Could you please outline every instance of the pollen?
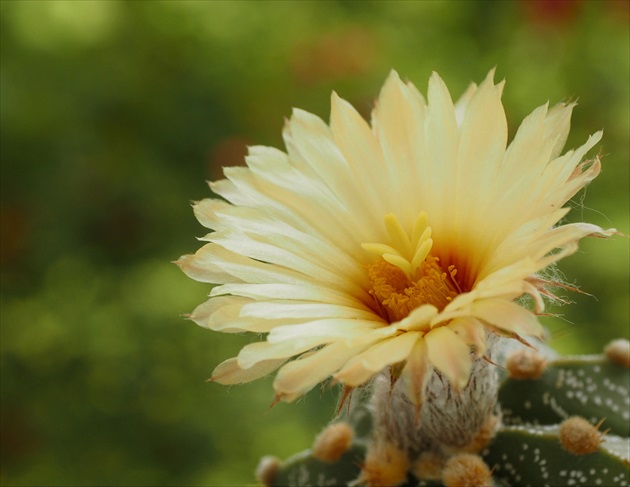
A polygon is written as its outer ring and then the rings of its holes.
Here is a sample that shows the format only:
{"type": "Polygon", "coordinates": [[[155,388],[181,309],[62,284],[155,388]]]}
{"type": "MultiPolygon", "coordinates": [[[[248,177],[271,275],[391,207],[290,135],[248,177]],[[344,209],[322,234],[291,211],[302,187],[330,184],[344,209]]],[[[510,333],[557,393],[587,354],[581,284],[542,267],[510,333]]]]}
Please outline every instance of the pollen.
{"type": "Polygon", "coordinates": [[[457,269],[452,265],[445,270],[440,263],[440,259],[430,253],[433,245],[431,237],[432,231],[425,212],[421,212],[410,233],[406,232],[397,217],[393,214],[386,215],[385,222],[391,245],[375,243],[365,243],[361,246],[369,252],[380,256],[375,262],[368,266],[368,273],[372,286],[370,293],[375,299],[382,311],[383,317],[390,322],[402,320],[414,309],[424,304],[432,304],[441,311],[461,290],[456,279],[457,269]]]}

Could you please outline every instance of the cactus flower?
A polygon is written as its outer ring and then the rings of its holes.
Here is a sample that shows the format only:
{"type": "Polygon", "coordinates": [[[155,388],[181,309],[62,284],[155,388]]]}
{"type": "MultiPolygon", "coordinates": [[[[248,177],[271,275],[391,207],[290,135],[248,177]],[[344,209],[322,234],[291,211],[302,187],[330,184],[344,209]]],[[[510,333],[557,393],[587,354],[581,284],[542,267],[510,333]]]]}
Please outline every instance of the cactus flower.
{"type": "Polygon", "coordinates": [[[246,383],[278,370],[273,385],[278,400],[292,401],[330,377],[350,388],[364,384],[385,368],[396,364],[397,376],[407,378],[412,399],[420,404],[426,379],[435,368],[458,390],[468,383],[474,358],[484,356],[488,334],[518,338],[543,334],[537,317],[544,309],[543,296],[553,296],[545,269],[576,251],[579,239],[591,235],[607,236],[615,232],[587,223],[559,224],[568,211],[567,201],[600,173],[600,158],[583,159],[603,135],[597,131],[580,147],[563,153],[574,103],[538,107],[523,121],[510,144],[501,94],[505,82],[493,83],[493,70],[479,86],[472,84],[455,105],[445,84],[436,73],[430,77],[426,100],[411,83],[403,83],[396,72],[390,73],[367,123],[349,103],[332,93],[330,124],[307,112],[296,109],[283,130],[286,151],[260,146],[250,147],[245,166],[225,168],[225,179],[210,183],[211,190],[220,197],[194,203],[194,212],[201,224],[213,231],[201,239],[207,243],[193,255],[183,256],[177,263],[190,278],[214,284],[209,300],[197,307],[189,317],[199,325],[221,332],[252,332],[264,338],[243,347],[238,356],[219,364],[211,378],[222,384],[246,383]]]}

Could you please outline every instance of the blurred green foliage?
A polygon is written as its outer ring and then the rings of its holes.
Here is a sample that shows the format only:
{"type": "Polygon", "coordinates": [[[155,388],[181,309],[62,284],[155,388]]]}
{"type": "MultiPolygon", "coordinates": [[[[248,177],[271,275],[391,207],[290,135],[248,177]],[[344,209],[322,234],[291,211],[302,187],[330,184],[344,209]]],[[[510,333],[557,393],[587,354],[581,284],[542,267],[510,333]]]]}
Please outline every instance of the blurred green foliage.
{"type": "MultiPolygon", "coordinates": [[[[604,172],[576,201],[571,218],[614,227],[628,235],[629,129],[629,71],[628,2],[544,1],[516,2],[231,2],[1,1],[2,83],[1,265],[2,315],[1,483],[5,485],[242,485],[254,482],[252,470],[263,453],[284,457],[309,445],[314,434],[333,414],[334,390],[315,391],[296,404],[268,408],[272,398],[270,380],[233,388],[204,383],[215,365],[233,354],[252,337],[213,334],[179,318],[203,300],[209,286],[189,281],[170,261],[199,247],[193,236],[204,234],[186,202],[210,195],[203,180],[220,178],[220,166],[241,163],[247,143],[281,146],[281,126],[295,105],[327,118],[330,92],[335,89],[367,115],[391,67],[424,90],[431,70],[440,71],[456,98],[471,80],[481,80],[493,65],[507,82],[504,98],[512,133],[524,116],[541,103],[579,97],[568,147],[579,145],[592,133],[604,126],[604,172]]],[[[555,346],[566,352],[595,352],[612,337],[628,336],[628,237],[616,237],[610,241],[590,240],[560,267],[568,279],[597,297],[573,294],[574,305],[551,309],[565,318],[547,320],[555,346]]]]}

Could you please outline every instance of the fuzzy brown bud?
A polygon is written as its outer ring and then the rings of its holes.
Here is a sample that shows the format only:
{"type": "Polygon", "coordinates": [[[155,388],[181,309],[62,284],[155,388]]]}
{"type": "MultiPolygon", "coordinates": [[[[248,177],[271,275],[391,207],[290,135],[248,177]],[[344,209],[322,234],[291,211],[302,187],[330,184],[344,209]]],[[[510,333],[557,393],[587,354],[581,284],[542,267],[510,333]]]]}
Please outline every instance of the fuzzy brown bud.
{"type": "Polygon", "coordinates": [[[472,454],[459,454],[452,457],[446,462],[442,475],[442,480],[445,487],[492,487],[492,473],[490,469],[480,456],[472,454]]]}
{"type": "Polygon", "coordinates": [[[506,362],[506,367],[510,377],[517,380],[531,380],[539,378],[545,371],[547,363],[545,359],[541,354],[534,350],[527,349],[523,349],[515,352],[509,356],[506,362]]]}
{"type": "Polygon", "coordinates": [[[630,368],[630,341],[623,339],[617,339],[612,341],[605,347],[604,352],[607,358],[612,362],[616,364],[626,368],[630,368]]]}
{"type": "Polygon", "coordinates": [[[601,423],[596,426],[591,425],[586,419],[578,416],[574,416],[567,419],[561,423],[559,431],[559,437],[562,447],[569,452],[576,455],[584,455],[596,452],[601,444],[603,434],[597,430],[601,423]]]}
{"type": "Polygon", "coordinates": [[[255,474],[256,478],[266,487],[270,487],[273,483],[280,467],[280,462],[278,458],[273,456],[263,456],[260,460],[256,469],[255,474]]]}
{"type": "Polygon", "coordinates": [[[331,463],[335,462],[351,447],[353,436],[353,432],[348,423],[340,422],[328,426],[318,435],[313,444],[313,456],[318,459],[324,462],[331,463]]]}

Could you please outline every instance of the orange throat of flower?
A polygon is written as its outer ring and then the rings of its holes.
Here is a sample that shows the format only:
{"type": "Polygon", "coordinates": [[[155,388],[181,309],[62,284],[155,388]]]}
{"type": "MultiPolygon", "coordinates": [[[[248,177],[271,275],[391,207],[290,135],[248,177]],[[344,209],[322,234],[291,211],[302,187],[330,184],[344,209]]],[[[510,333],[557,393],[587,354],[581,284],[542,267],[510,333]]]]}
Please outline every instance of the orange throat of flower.
{"type": "Polygon", "coordinates": [[[368,273],[371,284],[370,294],[374,297],[378,310],[382,317],[390,323],[402,320],[413,310],[424,304],[432,304],[441,312],[462,290],[456,279],[457,270],[453,264],[446,269],[441,266],[440,259],[431,253],[433,245],[432,230],[428,223],[428,218],[426,212],[421,212],[410,230],[404,228],[397,216],[391,213],[385,216],[384,221],[391,245],[379,243],[362,243],[363,249],[380,257],[368,267],[368,273]]]}
{"type": "Polygon", "coordinates": [[[434,305],[440,311],[453,300],[453,298],[462,292],[455,278],[457,271],[452,264],[445,272],[440,265],[439,258],[429,255],[418,267],[413,276],[409,276],[398,267],[380,258],[368,267],[369,278],[372,284],[370,294],[374,297],[382,317],[391,323],[402,320],[413,310],[424,304],[434,305]]]}

